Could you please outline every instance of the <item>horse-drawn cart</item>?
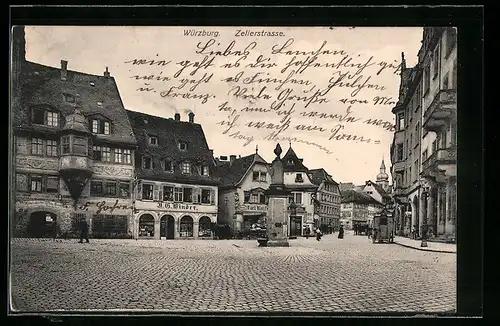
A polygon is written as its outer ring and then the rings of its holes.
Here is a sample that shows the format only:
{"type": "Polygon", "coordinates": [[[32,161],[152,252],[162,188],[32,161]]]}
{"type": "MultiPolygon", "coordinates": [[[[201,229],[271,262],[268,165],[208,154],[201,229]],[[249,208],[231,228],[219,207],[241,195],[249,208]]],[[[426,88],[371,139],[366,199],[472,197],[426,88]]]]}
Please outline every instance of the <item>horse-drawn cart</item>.
{"type": "Polygon", "coordinates": [[[387,242],[392,243],[394,240],[394,220],[393,213],[387,210],[384,210],[374,216],[373,221],[373,228],[372,241],[373,243],[377,242],[379,243],[383,242],[387,242]]]}

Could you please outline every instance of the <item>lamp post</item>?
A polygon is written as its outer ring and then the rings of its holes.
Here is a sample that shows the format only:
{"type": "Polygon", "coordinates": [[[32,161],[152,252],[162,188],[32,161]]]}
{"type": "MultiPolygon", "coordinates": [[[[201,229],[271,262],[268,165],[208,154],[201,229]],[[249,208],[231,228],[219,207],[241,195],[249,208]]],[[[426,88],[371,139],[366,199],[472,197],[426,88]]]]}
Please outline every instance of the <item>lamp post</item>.
{"type": "MultiPolygon", "coordinates": [[[[294,219],[297,213],[297,207],[298,207],[295,203],[293,199],[288,208],[288,209],[290,213],[290,216],[289,219],[291,223],[293,219],[294,219]]],[[[290,235],[292,235],[291,233],[291,229],[290,231],[290,235]]],[[[290,226],[291,228],[291,225],[290,226]]]]}
{"type": "Polygon", "coordinates": [[[422,178],[418,180],[421,187],[423,200],[425,200],[426,204],[425,206],[426,210],[423,214],[422,229],[422,234],[421,247],[427,247],[427,231],[428,226],[427,215],[427,210],[429,209],[427,200],[428,200],[430,190],[430,186],[428,182],[428,181],[423,178],[422,178]]]}
{"type": "MultiPolygon", "coordinates": [[[[132,229],[132,235],[134,235],[134,231],[136,229],[135,220],[135,215],[137,212],[136,205],[136,201],[137,195],[136,197],[137,191],[137,187],[141,184],[141,180],[136,177],[135,177],[132,182],[132,191],[131,195],[132,201],[132,216],[131,214],[132,221],[132,225],[134,229],[133,231],[132,229]]],[[[133,236],[137,241],[138,238],[138,234],[135,234],[137,235],[133,236]]]]}

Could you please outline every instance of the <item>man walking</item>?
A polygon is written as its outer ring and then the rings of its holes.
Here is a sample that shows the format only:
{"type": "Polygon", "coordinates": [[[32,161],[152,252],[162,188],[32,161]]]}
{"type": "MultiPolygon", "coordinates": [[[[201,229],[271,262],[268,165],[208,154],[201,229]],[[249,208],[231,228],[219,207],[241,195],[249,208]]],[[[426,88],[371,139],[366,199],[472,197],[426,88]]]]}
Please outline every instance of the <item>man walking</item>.
{"type": "Polygon", "coordinates": [[[80,222],[80,239],[79,243],[83,243],[83,239],[87,240],[86,241],[86,243],[89,243],[88,234],[88,224],[86,220],[86,218],[82,218],[80,222]]]}

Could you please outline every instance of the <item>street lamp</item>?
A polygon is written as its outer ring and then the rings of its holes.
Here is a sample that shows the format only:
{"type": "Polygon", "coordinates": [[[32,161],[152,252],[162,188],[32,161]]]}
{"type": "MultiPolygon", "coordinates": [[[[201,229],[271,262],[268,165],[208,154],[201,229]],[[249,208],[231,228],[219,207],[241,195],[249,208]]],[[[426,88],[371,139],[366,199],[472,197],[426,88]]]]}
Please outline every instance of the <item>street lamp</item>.
{"type": "MultiPolygon", "coordinates": [[[[293,221],[292,221],[295,217],[297,213],[297,208],[298,206],[296,205],[294,200],[292,200],[288,208],[290,213],[290,219],[289,217],[290,223],[295,222],[293,221]]],[[[302,230],[299,231],[302,233],[302,230]]],[[[290,235],[292,235],[291,233],[290,231],[290,235]]],[[[291,229],[291,224],[290,227],[291,229]]]]}
{"type": "MultiPolygon", "coordinates": [[[[428,224],[427,217],[428,203],[426,203],[426,210],[423,214],[422,229],[422,234],[421,247],[427,247],[427,232],[428,224]]],[[[430,194],[430,187],[429,183],[426,179],[422,178],[420,180],[419,178],[419,183],[422,189],[422,193],[423,199],[427,202],[428,198],[430,194]]]]}

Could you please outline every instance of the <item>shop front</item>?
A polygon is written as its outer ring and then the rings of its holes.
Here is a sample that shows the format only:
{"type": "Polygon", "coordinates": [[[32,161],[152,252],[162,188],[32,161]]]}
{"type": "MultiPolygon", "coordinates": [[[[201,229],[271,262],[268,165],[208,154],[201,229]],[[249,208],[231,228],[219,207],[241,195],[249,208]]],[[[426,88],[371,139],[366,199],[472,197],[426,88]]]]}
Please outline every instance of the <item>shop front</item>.
{"type": "Polygon", "coordinates": [[[265,219],[267,211],[267,205],[264,204],[250,203],[238,205],[236,209],[235,222],[235,236],[240,237],[246,237],[244,238],[252,237],[252,233],[262,227],[266,225],[265,219]]]}
{"type": "Polygon", "coordinates": [[[159,239],[163,240],[182,239],[209,239],[213,238],[214,226],[217,220],[217,207],[214,205],[207,205],[191,203],[187,204],[185,203],[163,202],[139,200],[135,202],[134,209],[134,217],[133,236],[137,239],[159,239]]]}

